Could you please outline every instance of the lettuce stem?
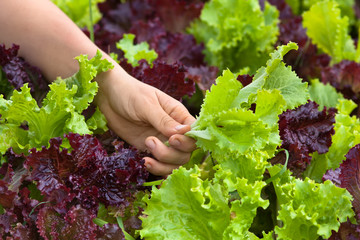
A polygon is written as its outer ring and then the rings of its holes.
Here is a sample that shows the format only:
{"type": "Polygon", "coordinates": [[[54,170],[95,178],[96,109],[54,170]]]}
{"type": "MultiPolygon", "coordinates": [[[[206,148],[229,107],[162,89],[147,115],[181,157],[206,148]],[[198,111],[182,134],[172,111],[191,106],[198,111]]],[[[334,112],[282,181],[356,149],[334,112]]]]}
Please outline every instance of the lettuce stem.
{"type": "Polygon", "coordinates": [[[94,41],[94,32],[93,23],[92,8],[92,0],[89,0],[89,11],[90,23],[88,27],[90,32],[90,38],[93,43],[94,41]]]}

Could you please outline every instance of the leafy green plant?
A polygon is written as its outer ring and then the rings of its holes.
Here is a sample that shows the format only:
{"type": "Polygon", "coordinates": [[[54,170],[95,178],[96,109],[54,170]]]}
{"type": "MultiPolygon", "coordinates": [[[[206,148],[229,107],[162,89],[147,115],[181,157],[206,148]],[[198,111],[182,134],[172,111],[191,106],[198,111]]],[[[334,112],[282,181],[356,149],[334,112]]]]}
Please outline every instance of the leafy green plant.
{"type": "Polygon", "coordinates": [[[194,35],[198,42],[203,42],[205,45],[205,53],[207,62],[212,65],[218,66],[221,70],[228,68],[233,72],[237,72],[245,68],[252,74],[261,66],[265,64],[269,53],[273,51],[273,46],[276,40],[279,31],[277,26],[279,14],[275,6],[270,5],[266,0],[264,10],[261,10],[258,0],[241,1],[231,0],[222,1],[218,0],[213,0],[206,3],[203,9],[199,20],[194,21],[188,30],[192,34],[194,35]]]}
{"type": "Polygon", "coordinates": [[[14,91],[9,100],[4,99],[0,94],[0,112],[1,116],[0,129],[0,151],[3,155],[11,146],[17,153],[27,153],[30,148],[39,148],[49,145],[49,139],[56,137],[62,137],[64,133],[74,132],[84,134],[90,134],[98,128],[107,129],[105,118],[98,109],[91,119],[86,123],[85,118],[81,113],[86,109],[93,100],[98,90],[98,84],[93,80],[97,74],[108,70],[113,67],[111,63],[106,60],[101,60],[102,54],[98,51],[96,56],[90,60],[84,55],[77,57],[79,64],[80,70],[72,76],[66,79],[59,78],[50,85],[50,90],[43,101],[40,107],[30,93],[30,89],[26,83],[19,91],[14,91]]]}
{"type": "Polygon", "coordinates": [[[139,65],[138,62],[143,59],[147,61],[152,66],[152,62],[158,57],[158,55],[154,50],[150,50],[149,48],[149,44],[146,42],[142,42],[138,44],[134,44],[135,35],[133,34],[124,34],[122,39],[116,44],[117,48],[122,50],[125,54],[125,58],[126,58],[128,63],[135,67],[139,65]]]}
{"type": "Polygon", "coordinates": [[[311,8],[303,14],[303,25],[307,30],[307,34],[311,39],[313,43],[317,45],[320,49],[331,57],[331,63],[334,64],[338,63],[343,60],[349,60],[359,62],[360,60],[360,52],[359,48],[356,50],[354,42],[348,32],[349,26],[349,18],[346,16],[342,16],[339,6],[335,1],[320,1],[311,6],[311,8]]]}
{"type": "Polygon", "coordinates": [[[208,151],[215,164],[213,175],[203,175],[200,168],[196,165],[188,170],[182,167],[167,178],[158,190],[153,186],[151,199],[144,199],[148,206],[145,211],[146,216],[142,218],[143,226],[141,236],[147,239],[272,239],[276,235],[278,239],[316,239],[320,237],[329,238],[333,230],[337,231],[341,223],[354,216],[351,203],[352,197],[347,190],[335,186],[332,182],[316,183],[308,178],[301,180],[292,176],[290,171],[283,171],[284,166],[271,164],[268,160],[275,156],[277,149],[281,144],[278,125],[279,115],[288,109],[293,109],[302,104],[306,103],[309,98],[307,84],[302,82],[291,69],[282,62],[283,56],[289,51],[297,48],[296,44],[291,43],[281,46],[272,53],[265,67],[261,67],[254,76],[252,83],[244,87],[229,70],[223,72],[213,87],[206,94],[199,117],[187,134],[197,140],[197,145],[204,151],[208,151]],[[274,209],[272,228],[267,230],[259,228],[254,232],[254,218],[262,219],[262,215],[257,215],[260,208],[266,211],[271,204],[274,209]],[[274,186],[276,198],[263,198],[265,190],[272,181],[274,186]],[[266,177],[265,171],[269,171],[270,176],[266,177]],[[255,110],[251,107],[256,104],[255,110]]]}
{"type": "Polygon", "coordinates": [[[63,12],[81,28],[86,27],[90,30],[92,27],[92,25],[99,21],[102,16],[97,6],[97,4],[106,1],[104,0],[52,0],[52,2],[58,6],[63,12]],[[92,7],[89,7],[89,3],[90,5],[92,7]]]}

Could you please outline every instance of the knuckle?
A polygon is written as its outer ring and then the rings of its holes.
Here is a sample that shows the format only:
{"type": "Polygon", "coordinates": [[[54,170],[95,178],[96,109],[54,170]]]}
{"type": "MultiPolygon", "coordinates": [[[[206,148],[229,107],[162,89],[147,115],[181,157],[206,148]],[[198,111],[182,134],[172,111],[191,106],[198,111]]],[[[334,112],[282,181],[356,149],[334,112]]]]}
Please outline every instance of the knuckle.
{"type": "Polygon", "coordinates": [[[168,124],[172,121],[171,120],[168,116],[162,116],[160,119],[160,125],[166,125],[164,126],[168,125],[170,125],[168,124]]]}

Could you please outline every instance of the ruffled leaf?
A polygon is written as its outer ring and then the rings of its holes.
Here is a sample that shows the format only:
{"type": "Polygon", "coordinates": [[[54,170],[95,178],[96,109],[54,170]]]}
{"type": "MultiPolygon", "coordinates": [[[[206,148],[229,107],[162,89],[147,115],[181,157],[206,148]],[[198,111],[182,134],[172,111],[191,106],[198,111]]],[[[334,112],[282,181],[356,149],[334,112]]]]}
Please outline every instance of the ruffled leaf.
{"type": "Polygon", "coordinates": [[[354,43],[351,37],[348,33],[348,29],[349,21],[348,17],[342,17],[340,9],[338,8],[338,4],[334,1],[320,1],[313,5],[308,12],[303,13],[303,26],[307,29],[307,33],[311,40],[315,44],[324,52],[330,55],[332,59],[332,64],[337,63],[344,59],[348,60],[359,61],[359,55],[356,50],[354,43]]]}
{"type": "Polygon", "coordinates": [[[143,228],[140,232],[142,237],[148,239],[195,239],[221,239],[223,233],[230,221],[230,210],[227,203],[227,199],[224,195],[219,184],[212,184],[208,181],[203,181],[199,178],[200,172],[198,168],[187,170],[181,167],[179,170],[175,170],[162,184],[160,189],[153,188],[151,199],[144,199],[148,205],[144,213],[146,215],[142,218],[143,224],[143,228]]]}
{"type": "Polygon", "coordinates": [[[0,96],[0,113],[4,122],[0,126],[1,137],[5,139],[0,145],[0,150],[4,153],[9,147],[13,147],[14,151],[26,153],[29,149],[34,147],[39,148],[43,146],[48,146],[50,138],[59,137],[68,132],[75,132],[84,134],[91,132],[86,124],[84,116],[81,115],[82,111],[86,109],[93,100],[98,88],[97,83],[92,81],[97,74],[112,68],[112,64],[105,60],[101,60],[101,55],[99,51],[96,56],[89,61],[86,56],[77,57],[80,67],[80,71],[71,77],[63,80],[59,79],[50,85],[50,89],[40,108],[30,94],[30,90],[26,84],[21,89],[21,91],[14,91],[13,95],[8,101],[0,96]],[[28,127],[25,131],[21,126],[25,123],[28,127]]]}
{"type": "Polygon", "coordinates": [[[214,0],[205,3],[199,20],[195,20],[188,30],[194,35],[198,42],[203,42],[205,45],[205,53],[207,62],[218,67],[222,70],[228,67],[234,72],[246,67],[250,67],[250,72],[254,73],[256,69],[265,63],[267,56],[273,49],[273,44],[275,43],[278,32],[278,10],[266,2],[263,12],[257,0],[245,1],[222,1],[214,0]]]}
{"type": "Polygon", "coordinates": [[[152,62],[158,57],[157,53],[153,50],[150,50],[147,42],[142,42],[136,45],[134,45],[134,43],[135,35],[131,34],[124,34],[122,39],[118,42],[116,46],[123,51],[124,51],[125,55],[124,55],[128,62],[129,63],[134,67],[138,66],[139,64],[138,62],[143,59],[146,60],[149,65],[152,65],[152,62]]]}
{"type": "MultiPolygon", "coordinates": [[[[280,179],[275,180],[275,188],[279,203],[281,207],[277,219],[283,222],[283,227],[275,226],[275,232],[279,239],[293,239],[301,236],[305,239],[316,239],[320,236],[324,238],[329,238],[332,232],[338,230],[341,222],[345,222],[350,218],[354,216],[351,203],[352,197],[345,189],[336,187],[331,181],[325,181],[324,184],[319,184],[307,178],[303,181],[289,176],[290,172],[286,172],[280,179]]],[[[277,165],[268,170],[273,177],[280,169],[277,165]]]]}

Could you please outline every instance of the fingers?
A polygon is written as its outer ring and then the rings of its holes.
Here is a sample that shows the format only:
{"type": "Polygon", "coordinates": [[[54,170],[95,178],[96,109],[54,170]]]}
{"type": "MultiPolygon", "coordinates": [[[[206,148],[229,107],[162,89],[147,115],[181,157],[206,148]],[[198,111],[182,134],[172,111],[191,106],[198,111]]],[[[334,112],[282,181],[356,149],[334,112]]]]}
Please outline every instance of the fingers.
{"type": "Polygon", "coordinates": [[[167,146],[155,137],[148,137],[145,142],[145,146],[146,145],[148,149],[158,161],[171,164],[180,165],[187,163],[190,157],[191,152],[183,152],[176,149],[172,147],[167,146]]]}
{"type": "Polygon", "coordinates": [[[158,102],[153,105],[156,107],[146,112],[146,118],[152,126],[153,126],[166,137],[169,137],[175,134],[183,134],[190,130],[190,125],[196,120],[180,102],[165,94],[157,91],[155,94],[158,102]]]}
{"type": "Polygon", "coordinates": [[[171,174],[173,170],[181,166],[182,165],[177,165],[160,162],[154,159],[149,157],[145,157],[145,165],[148,171],[154,175],[163,176],[171,174]]]}
{"type": "MultiPolygon", "coordinates": [[[[149,111],[149,115],[148,117],[150,124],[165,136],[168,137],[175,134],[180,133],[180,134],[185,132],[188,131],[186,128],[187,125],[184,125],[178,122],[167,114],[163,109],[159,108],[160,109],[155,109],[151,111],[149,111]]],[[[188,128],[190,127],[189,125],[188,128]]]]}
{"type": "Polygon", "coordinates": [[[186,136],[178,134],[175,134],[169,138],[169,142],[170,146],[174,148],[183,152],[191,152],[195,150],[196,148],[196,140],[186,136]]]}
{"type": "Polygon", "coordinates": [[[193,142],[189,141],[188,137],[181,135],[174,135],[171,141],[172,142],[180,141],[180,145],[175,144],[179,148],[175,148],[171,146],[170,139],[169,141],[170,147],[167,146],[162,142],[158,139],[154,137],[148,137],[145,142],[146,147],[152,154],[156,159],[146,157],[145,160],[146,161],[145,166],[147,167],[148,171],[155,175],[167,175],[171,173],[173,169],[177,168],[182,165],[188,162],[190,158],[192,150],[194,149],[193,142]],[[180,149],[187,150],[182,152],[180,149]],[[181,143],[185,142],[185,144],[181,143]]]}

